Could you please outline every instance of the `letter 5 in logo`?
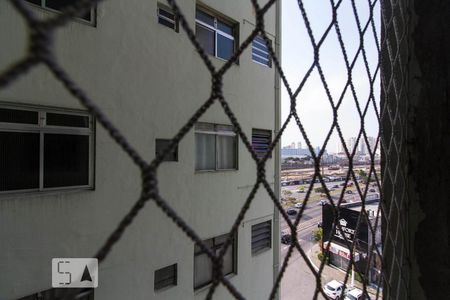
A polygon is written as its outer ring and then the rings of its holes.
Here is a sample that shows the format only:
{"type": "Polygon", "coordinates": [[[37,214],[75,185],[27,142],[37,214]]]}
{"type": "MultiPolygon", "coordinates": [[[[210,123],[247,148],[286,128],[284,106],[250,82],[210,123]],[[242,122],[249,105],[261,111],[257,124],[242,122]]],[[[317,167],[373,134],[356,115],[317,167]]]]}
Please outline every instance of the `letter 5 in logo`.
{"type": "Polygon", "coordinates": [[[52,261],[52,287],[57,288],[94,288],[98,287],[98,260],[93,258],[54,258],[52,261]]]}

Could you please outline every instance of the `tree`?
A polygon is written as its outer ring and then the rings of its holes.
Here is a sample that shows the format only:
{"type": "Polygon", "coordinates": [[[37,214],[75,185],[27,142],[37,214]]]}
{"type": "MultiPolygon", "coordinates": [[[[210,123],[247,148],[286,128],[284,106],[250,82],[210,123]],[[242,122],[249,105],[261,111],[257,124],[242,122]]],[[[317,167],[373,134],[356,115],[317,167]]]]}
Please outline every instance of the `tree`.
{"type": "Polygon", "coordinates": [[[326,192],[324,187],[318,187],[313,190],[317,193],[325,193],[326,192]]]}
{"type": "Polygon", "coordinates": [[[313,231],[313,237],[316,242],[318,242],[322,240],[323,236],[323,232],[322,228],[319,228],[313,231]]]}

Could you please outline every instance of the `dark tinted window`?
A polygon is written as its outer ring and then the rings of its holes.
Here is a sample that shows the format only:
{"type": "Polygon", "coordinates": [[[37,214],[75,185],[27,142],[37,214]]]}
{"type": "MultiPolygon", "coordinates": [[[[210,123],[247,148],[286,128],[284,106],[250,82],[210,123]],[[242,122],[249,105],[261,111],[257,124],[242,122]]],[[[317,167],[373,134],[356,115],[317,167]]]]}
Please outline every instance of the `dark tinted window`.
{"type": "Polygon", "coordinates": [[[12,123],[33,124],[38,124],[38,119],[39,117],[38,112],[34,111],[20,110],[12,109],[0,108],[0,122],[12,123]]]}
{"type": "Polygon", "coordinates": [[[161,24],[175,30],[177,30],[177,21],[175,17],[174,13],[167,9],[159,7],[158,10],[158,20],[159,24],[161,24]]]}
{"type": "Polygon", "coordinates": [[[215,32],[201,25],[197,24],[196,27],[196,36],[200,44],[206,53],[213,55],[215,55],[215,32]]]}
{"type": "Polygon", "coordinates": [[[155,271],[154,280],[154,289],[155,291],[168,287],[177,285],[177,264],[173,264],[173,265],[166,267],[160,269],[155,271]]]}
{"type": "MultiPolygon", "coordinates": [[[[162,154],[169,145],[171,141],[172,140],[166,139],[156,139],[155,151],[156,153],[154,154],[159,155],[161,152],[162,154]]],[[[164,157],[163,161],[178,161],[178,146],[176,146],[174,150],[169,153],[167,153],[164,157]]]]}
{"type": "Polygon", "coordinates": [[[199,10],[196,10],[196,19],[201,21],[205,23],[214,27],[214,17],[199,10]]]}
{"type": "Polygon", "coordinates": [[[44,134],[44,188],[74,186],[83,186],[89,184],[89,136],[79,135],[51,134],[44,134]]]}
{"type": "Polygon", "coordinates": [[[234,52],[234,41],[220,34],[217,34],[217,56],[226,60],[230,59],[233,56],[234,52]]]}
{"type": "Polygon", "coordinates": [[[46,120],[46,124],[48,125],[55,126],[76,127],[89,128],[89,117],[87,116],[72,115],[64,114],[51,113],[47,113],[46,120]]]}
{"type": "MultiPolygon", "coordinates": [[[[80,2],[80,0],[46,0],[45,2],[42,0],[25,0],[28,2],[38,5],[42,7],[50,8],[55,10],[60,11],[62,10],[69,5],[74,4],[78,2],[80,2]]],[[[89,11],[83,15],[78,16],[78,17],[88,21],[91,21],[91,11],[89,11]]]]}
{"type": "Polygon", "coordinates": [[[23,189],[34,189],[39,187],[39,133],[4,132],[0,132],[0,191],[9,191],[23,189]]]}

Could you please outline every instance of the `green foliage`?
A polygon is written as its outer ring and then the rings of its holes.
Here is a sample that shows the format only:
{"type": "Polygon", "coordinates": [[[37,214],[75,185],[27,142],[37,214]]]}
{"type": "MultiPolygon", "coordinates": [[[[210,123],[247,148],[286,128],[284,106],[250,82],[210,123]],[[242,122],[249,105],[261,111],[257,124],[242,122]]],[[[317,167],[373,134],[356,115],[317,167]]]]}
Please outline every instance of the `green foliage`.
{"type": "Polygon", "coordinates": [[[325,193],[326,192],[324,188],[325,187],[318,187],[313,190],[317,193],[325,193]]]}
{"type": "Polygon", "coordinates": [[[318,242],[322,240],[323,236],[323,232],[322,228],[319,228],[313,231],[313,237],[316,242],[318,242]]]}
{"type": "Polygon", "coordinates": [[[329,264],[329,257],[328,255],[324,255],[323,252],[319,252],[317,256],[319,260],[320,261],[322,262],[325,258],[325,263],[328,264],[329,264]]]}

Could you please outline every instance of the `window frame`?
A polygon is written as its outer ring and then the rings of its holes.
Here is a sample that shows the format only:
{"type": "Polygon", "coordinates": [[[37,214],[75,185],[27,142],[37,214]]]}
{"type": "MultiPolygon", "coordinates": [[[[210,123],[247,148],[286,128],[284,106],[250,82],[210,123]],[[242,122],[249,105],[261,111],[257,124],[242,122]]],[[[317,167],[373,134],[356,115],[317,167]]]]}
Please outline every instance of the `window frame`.
{"type": "MultiPolygon", "coordinates": [[[[172,155],[167,156],[164,156],[163,160],[161,161],[166,162],[177,162],[179,161],[178,152],[178,145],[176,145],[174,149],[171,154],[172,155]],[[170,159],[173,158],[170,156],[173,156],[174,159],[170,159]]],[[[166,144],[162,147],[162,151],[163,150],[173,141],[171,139],[157,138],[155,140],[155,157],[159,154],[158,151],[158,143],[161,142],[166,144]]]]}
{"type": "MultiPolygon", "coordinates": [[[[91,7],[89,14],[90,12],[90,20],[87,20],[81,17],[72,17],[72,19],[84,24],[92,25],[92,26],[96,27],[97,23],[97,4],[96,4],[91,7]]],[[[62,10],[58,10],[47,6],[46,3],[47,0],[40,0],[41,4],[37,4],[24,0],[24,2],[34,7],[40,8],[40,9],[54,13],[61,14],[62,14],[62,10]]]]}
{"type": "MultiPolygon", "coordinates": [[[[268,129],[266,129],[252,128],[252,138],[251,142],[253,151],[254,149],[255,154],[257,154],[255,150],[253,144],[254,146],[253,138],[255,133],[268,133],[269,135],[269,143],[267,144],[267,148],[269,148],[272,142],[272,130],[268,129]]],[[[270,152],[268,158],[268,159],[272,158],[272,152],[270,152]]],[[[261,159],[267,154],[265,154],[261,157],[257,157],[260,159],[261,159]]]]}
{"type": "Polygon", "coordinates": [[[174,287],[178,285],[178,265],[179,264],[175,263],[158,269],[154,271],[154,292],[158,293],[170,288],[174,287]],[[166,271],[168,270],[172,272],[170,274],[171,276],[173,271],[173,276],[161,280],[161,279],[157,280],[157,272],[161,273],[166,271]],[[162,281],[168,280],[169,279],[173,280],[168,284],[167,284],[160,286],[161,285],[156,286],[162,281]]]}
{"type": "MultiPolygon", "coordinates": [[[[239,169],[238,149],[238,139],[237,135],[234,131],[234,129],[232,125],[217,124],[213,123],[201,122],[197,122],[196,125],[201,124],[211,126],[215,129],[213,130],[208,130],[198,129],[194,127],[194,134],[201,134],[214,135],[215,139],[214,145],[215,155],[214,160],[215,158],[215,169],[197,169],[196,163],[197,157],[195,159],[195,171],[200,173],[205,172],[214,172],[231,171],[235,171],[239,169]],[[218,163],[218,153],[219,155],[218,148],[219,150],[218,143],[218,136],[233,136],[235,140],[235,148],[234,146],[235,155],[234,168],[219,168],[218,163]],[[223,130],[218,130],[217,127],[229,127],[230,129],[229,131],[223,130]]],[[[197,147],[196,141],[194,146],[197,147]]]]}
{"type": "MultiPolygon", "coordinates": [[[[229,247],[227,251],[231,248],[232,254],[232,270],[228,273],[222,276],[230,276],[237,275],[237,262],[238,258],[237,245],[237,233],[234,233],[232,243],[229,247]]],[[[194,265],[193,272],[194,274],[193,279],[193,283],[194,291],[198,291],[208,286],[212,283],[213,277],[209,281],[198,286],[195,286],[195,261],[196,257],[203,255],[208,255],[201,250],[196,252],[196,245],[194,242],[194,265]]],[[[215,253],[221,249],[222,243],[216,245],[215,242],[218,239],[225,238],[226,240],[229,234],[228,233],[217,236],[203,240],[204,243],[209,243],[207,242],[212,241],[212,245],[210,249],[215,253]]],[[[212,262],[211,263],[211,267],[213,267],[212,262]]],[[[211,269],[211,274],[213,272],[211,269]]],[[[211,261],[209,258],[208,256],[209,261],[211,261]]]]}
{"type": "MultiPolygon", "coordinates": [[[[239,41],[238,36],[238,22],[234,21],[227,17],[203,5],[197,5],[195,12],[195,25],[199,24],[201,26],[207,30],[214,32],[214,57],[223,61],[227,61],[229,60],[218,56],[218,34],[228,39],[233,41],[233,51],[232,56],[236,53],[237,47],[239,41]],[[214,26],[206,23],[198,19],[196,15],[198,10],[199,11],[213,18],[214,26]],[[232,35],[229,34],[223,31],[218,28],[218,23],[220,22],[230,27],[232,31],[232,35]]],[[[211,54],[205,51],[206,54],[211,55],[211,54]]],[[[239,59],[235,62],[238,63],[239,59]]],[[[197,31],[194,32],[197,34],[197,31]]]]}
{"type": "Polygon", "coordinates": [[[256,40],[256,38],[261,38],[265,42],[264,38],[259,33],[252,41],[252,52],[251,50],[252,57],[252,61],[257,64],[270,68],[272,68],[272,58],[270,55],[269,49],[268,45],[263,44],[259,41],[256,40]],[[255,47],[254,47],[253,43],[256,43],[266,47],[267,51],[267,55],[269,56],[268,64],[265,64],[260,62],[253,59],[254,54],[255,55],[261,59],[265,60],[266,58],[263,57],[258,54],[254,53],[254,49],[256,49],[261,52],[263,52],[265,51],[255,47]]]}
{"type": "Polygon", "coordinates": [[[252,256],[255,256],[272,249],[273,240],[273,232],[272,219],[270,219],[265,221],[254,224],[251,227],[251,248],[252,256]],[[267,223],[269,228],[270,226],[268,241],[269,239],[269,246],[267,246],[263,248],[258,249],[254,249],[254,227],[259,226],[267,226],[267,223]]]}
{"type": "Polygon", "coordinates": [[[0,108],[15,110],[24,110],[38,112],[38,124],[32,124],[0,122],[0,132],[39,133],[39,188],[9,190],[5,191],[0,191],[0,195],[35,192],[41,193],[55,191],[81,189],[94,189],[95,177],[95,119],[91,114],[85,111],[70,109],[65,109],[50,107],[30,105],[20,105],[0,102],[0,108]],[[55,134],[89,136],[89,141],[88,176],[88,185],[78,185],[58,187],[53,187],[45,188],[44,185],[44,134],[55,134]],[[46,113],[53,113],[88,117],[88,128],[51,125],[46,125],[46,113]]]}
{"type": "Polygon", "coordinates": [[[158,24],[163,26],[174,31],[178,33],[179,31],[179,19],[176,14],[175,14],[171,8],[159,2],[157,4],[157,22],[158,24]],[[165,16],[160,14],[160,10],[166,11],[166,12],[171,14],[174,16],[174,20],[172,20],[165,16]],[[173,21],[174,27],[175,28],[172,28],[166,25],[159,22],[159,19],[161,18],[170,23],[172,23],[173,21]]]}

